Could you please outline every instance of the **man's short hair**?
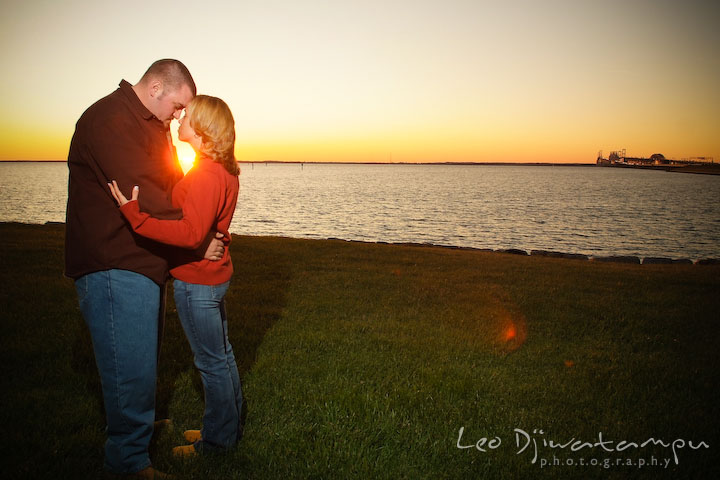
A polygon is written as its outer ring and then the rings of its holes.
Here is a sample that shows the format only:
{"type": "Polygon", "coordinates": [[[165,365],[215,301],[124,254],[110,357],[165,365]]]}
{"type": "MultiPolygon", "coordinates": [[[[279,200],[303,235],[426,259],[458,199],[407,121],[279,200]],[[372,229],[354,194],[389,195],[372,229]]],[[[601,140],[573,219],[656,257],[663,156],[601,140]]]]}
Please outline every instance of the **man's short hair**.
{"type": "Polygon", "coordinates": [[[155,62],[150,66],[141,79],[141,82],[148,81],[153,78],[160,79],[165,87],[170,91],[174,91],[184,85],[188,85],[194,97],[197,93],[195,83],[187,67],[180,61],[172,59],[162,59],[155,62]]]}

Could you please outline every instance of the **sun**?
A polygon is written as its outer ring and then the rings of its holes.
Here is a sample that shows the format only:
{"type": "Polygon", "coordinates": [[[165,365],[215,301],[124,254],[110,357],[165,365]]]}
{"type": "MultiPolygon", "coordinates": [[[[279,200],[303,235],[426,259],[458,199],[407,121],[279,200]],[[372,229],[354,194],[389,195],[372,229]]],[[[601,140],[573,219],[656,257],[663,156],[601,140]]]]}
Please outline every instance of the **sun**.
{"type": "Polygon", "coordinates": [[[176,147],[179,161],[184,173],[187,173],[192,166],[195,160],[195,152],[189,144],[183,142],[175,143],[176,147]]]}
{"type": "Polygon", "coordinates": [[[178,130],[179,124],[177,120],[173,120],[170,127],[172,139],[177,151],[179,161],[184,173],[187,173],[194,163],[195,157],[195,153],[192,147],[186,142],[179,141],[178,136],[178,130]]]}

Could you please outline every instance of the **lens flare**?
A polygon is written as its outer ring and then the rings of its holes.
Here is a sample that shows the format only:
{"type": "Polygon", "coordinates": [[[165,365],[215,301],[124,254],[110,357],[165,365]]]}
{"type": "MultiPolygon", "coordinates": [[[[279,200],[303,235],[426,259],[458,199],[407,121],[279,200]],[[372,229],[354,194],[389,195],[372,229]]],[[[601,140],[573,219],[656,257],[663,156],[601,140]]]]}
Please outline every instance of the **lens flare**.
{"type": "Polygon", "coordinates": [[[523,345],[527,337],[527,324],[525,316],[520,310],[519,306],[513,301],[507,291],[497,285],[493,290],[490,301],[492,310],[495,312],[497,333],[496,341],[500,349],[507,353],[513,352],[523,345]]]}
{"type": "Polygon", "coordinates": [[[505,341],[509,341],[515,338],[517,334],[517,330],[515,326],[516,325],[510,325],[507,329],[505,335],[505,341]]]}

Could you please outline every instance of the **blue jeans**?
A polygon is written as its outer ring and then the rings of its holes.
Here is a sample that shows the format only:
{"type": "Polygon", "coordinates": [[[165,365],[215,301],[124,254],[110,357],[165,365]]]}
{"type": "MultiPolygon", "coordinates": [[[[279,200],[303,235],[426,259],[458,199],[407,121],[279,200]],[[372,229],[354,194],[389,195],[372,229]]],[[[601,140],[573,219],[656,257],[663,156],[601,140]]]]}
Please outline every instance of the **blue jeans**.
{"type": "Polygon", "coordinates": [[[75,284],[81,310],[91,335],[95,357],[101,381],[107,422],[105,450],[105,468],[114,473],[134,473],[151,465],[148,448],[153,431],[157,367],[158,327],[161,294],[159,286],[147,277],[130,271],[114,269],[92,273],[76,279],[75,284]]]}
{"type": "Polygon", "coordinates": [[[240,418],[243,399],[239,375],[231,344],[228,338],[227,318],[224,300],[230,281],[217,285],[204,285],[187,283],[176,279],[174,283],[174,298],[180,320],[194,355],[194,362],[200,373],[205,395],[205,408],[201,433],[202,439],[194,444],[197,451],[221,451],[236,444],[239,440],[241,433],[240,418]]]}

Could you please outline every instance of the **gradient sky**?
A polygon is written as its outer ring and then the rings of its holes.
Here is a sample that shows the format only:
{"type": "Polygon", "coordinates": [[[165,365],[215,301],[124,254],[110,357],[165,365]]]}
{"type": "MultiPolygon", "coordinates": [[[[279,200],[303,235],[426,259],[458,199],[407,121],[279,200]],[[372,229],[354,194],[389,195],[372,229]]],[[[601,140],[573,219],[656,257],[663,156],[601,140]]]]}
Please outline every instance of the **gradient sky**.
{"type": "Polygon", "coordinates": [[[194,2],[3,0],[0,34],[2,74],[0,78],[0,159],[65,159],[76,120],[90,104],[114,90],[122,78],[134,84],[156,58],[178,58],[189,67],[201,93],[222,97],[234,112],[238,137],[237,158],[244,161],[351,161],[594,162],[598,150],[627,149],[628,155],[645,156],[660,152],[671,158],[711,156],[720,162],[720,1],[571,0],[529,1],[432,0],[250,0],[194,2]]]}

